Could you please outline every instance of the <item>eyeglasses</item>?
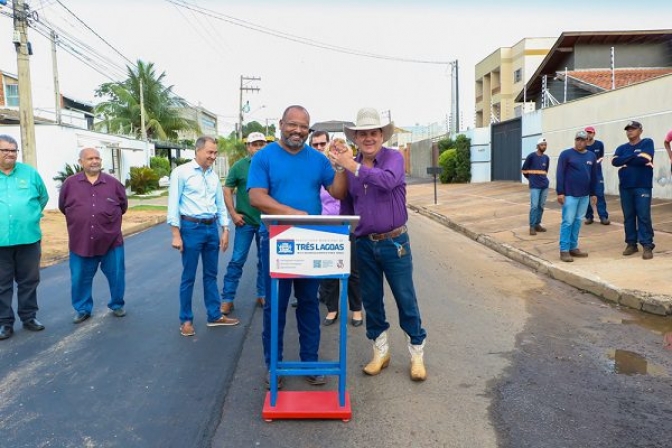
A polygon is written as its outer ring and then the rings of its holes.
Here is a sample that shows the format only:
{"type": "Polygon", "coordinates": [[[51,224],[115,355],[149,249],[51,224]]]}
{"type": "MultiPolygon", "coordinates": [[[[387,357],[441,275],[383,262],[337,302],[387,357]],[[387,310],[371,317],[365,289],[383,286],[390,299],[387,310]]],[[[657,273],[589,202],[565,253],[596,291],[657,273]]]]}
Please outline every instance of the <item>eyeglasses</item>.
{"type": "Polygon", "coordinates": [[[19,150],[17,149],[0,149],[0,152],[4,153],[17,154],[18,154],[19,150]]]}
{"type": "Polygon", "coordinates": [[[328,142],[313,142],[311,145],[313,148],[326,147],[328,144],[328,142]]]}

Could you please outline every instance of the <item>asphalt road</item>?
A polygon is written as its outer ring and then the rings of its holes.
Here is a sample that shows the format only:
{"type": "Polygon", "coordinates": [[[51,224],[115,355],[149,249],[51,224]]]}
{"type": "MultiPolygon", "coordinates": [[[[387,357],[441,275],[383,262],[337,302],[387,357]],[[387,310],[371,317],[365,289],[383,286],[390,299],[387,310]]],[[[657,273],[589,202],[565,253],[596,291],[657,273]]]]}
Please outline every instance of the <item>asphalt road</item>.
{"type": "MultiPolygon", "coordinates": [[[[115,318],[105,309],[106,287],[102,274],[97,277],[95,317],[80,325],[72,325],[67,263],[43,269],[39,316],[48,330],[34,334],[18,328],[14,337],[0,343],[0,446],[16,447],[382,447],[544,448],[549,447],[668,447],[672,416],[670,397],[671,352],[663,347],[664,332],[672,331],[670,320],[619,310],[557,282],[541,276],[425,218],[412,216],[409,222],[415,266],[415,280],[428,337],[426,357],[429,379],[421,384],[408,380],[409,357],[390,293],[386,297],[391,328],[392,360],[389,368],[375,378],[360,373],[372,350],[362,327],[348,330],[348,388],[352,401],[352,421],[262,421],[261,414],[264,397],[260,310],[254,307],[253,267],[245,271],[235,314],[242,322],[239,327],[206,328],[199,282],[194,299],[196,338],[185,338],[179,335],[177,291],[181,269],[178,254],[169,248],[169,230],[163,225],[127,239],[127,317],[115,318]]],[[[321,358],[336,357],[337,327],[323,328],[321,358]]],[[[286,340],[286,359],[298,358],[294,318],[290,310],[286,340]]],[[[299,378],[287,378],[285,390],[312,389],[299,378]]],[[[225,253],[220,258],[220,283],[228,257],[225,253]]],[[[324,388],[336,388],[334,378],[324,388]]]]}
{"type": "MultiPolygon", "coordinates": [[[[80,325],[73,325],[69,294],[70,287],[67,261],[42,270],[38,298],[40,306],[38,317],[47,327],[42,333],[30,333],[15,323],[16,334],[0,346],[0,447],[187,447],[206,446],[217,424],[227,390],[228,381],[234,369],[254,308],[241,304],[239,314],[244,321],[237,327],[206,328],[200,279],[196,284],[194,302],[196,337],[186,338],[179,334],[178,291],[181,266],[179,255],[171,246],[168,226],[162,225],[126,239],[127,287],[127,317],[115,318],[105,306],[109,294],[104,276],[99,271],[94,284],[94,316],[80,325]]],[[[228,253],[221,256],[220,272],[228,259],[228,253]]]]}

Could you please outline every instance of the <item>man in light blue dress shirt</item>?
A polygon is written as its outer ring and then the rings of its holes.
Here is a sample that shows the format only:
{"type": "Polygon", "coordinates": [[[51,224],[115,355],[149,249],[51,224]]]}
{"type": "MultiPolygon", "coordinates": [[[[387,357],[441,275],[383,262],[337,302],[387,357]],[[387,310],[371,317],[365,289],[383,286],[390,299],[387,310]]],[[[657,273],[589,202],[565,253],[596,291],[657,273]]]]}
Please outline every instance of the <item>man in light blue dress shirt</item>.
{"type": "Polygon", "coordinates": [[[171,173],[167,222],[171,226],[172,238],[172,247],[180,251],[183,265],[180,288],[180,331],[183,336],[193,336],[195,332],[193,325],[192,296],[199,256],[203,259],[203,276],[204,300],[207,312],[207,326],[229,326],[239,324],[238,320],[222,315],[220,308],[221,304],[217,284],[217,277],[219,250],[225,251],[228,247],[229,221],[224,202],[222,186],[219,178],[212,168],[217,156],[217,144],[215,138],[204,136],[197,139],[195,147],[195,159],[174,169],[171,173]],[[222,228],[221,237],[218,226],[222,228]]]}

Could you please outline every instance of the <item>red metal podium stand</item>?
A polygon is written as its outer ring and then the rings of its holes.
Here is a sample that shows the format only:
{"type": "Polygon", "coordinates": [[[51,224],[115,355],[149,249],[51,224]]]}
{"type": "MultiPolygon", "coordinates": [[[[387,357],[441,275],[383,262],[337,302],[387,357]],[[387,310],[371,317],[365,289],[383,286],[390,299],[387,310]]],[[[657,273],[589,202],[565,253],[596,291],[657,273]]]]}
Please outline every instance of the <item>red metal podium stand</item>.
{"type": "Polygon", "coordinates": [[[359,220],[359,216],[262,215],[262,219],[269,231],[269,263],[271,279],[271,298],[270,388],[266,395],[261,416],[267,421],[278,419],[338,419],[349,421],[352,415],[350,397],[346,390],[347,319],[339,319],[339,356],[337,361],[322,361],[310,362],[292,361],[288,362],[278,361],[278,287],[280,279],[299,278],[340,278],[339,315],[347,315],[347,284],[350,271],[350,244],[349,237],[351,229],[359,220]],[[329,375],[338,377],[338,391],[278,391],[278,376],[329,375]]]}

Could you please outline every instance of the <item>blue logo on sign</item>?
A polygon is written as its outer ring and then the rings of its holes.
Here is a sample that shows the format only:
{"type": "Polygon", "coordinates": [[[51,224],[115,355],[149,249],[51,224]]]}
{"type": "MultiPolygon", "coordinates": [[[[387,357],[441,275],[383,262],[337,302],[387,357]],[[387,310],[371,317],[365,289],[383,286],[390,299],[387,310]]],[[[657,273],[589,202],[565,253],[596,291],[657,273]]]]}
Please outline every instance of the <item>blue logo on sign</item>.
{"type": "Polygon", "coordinates": [[[293,255],[295,252],[295,245],[294,240],[278,240],[277,242],[276,251],[278,255],[293,255]]]}

